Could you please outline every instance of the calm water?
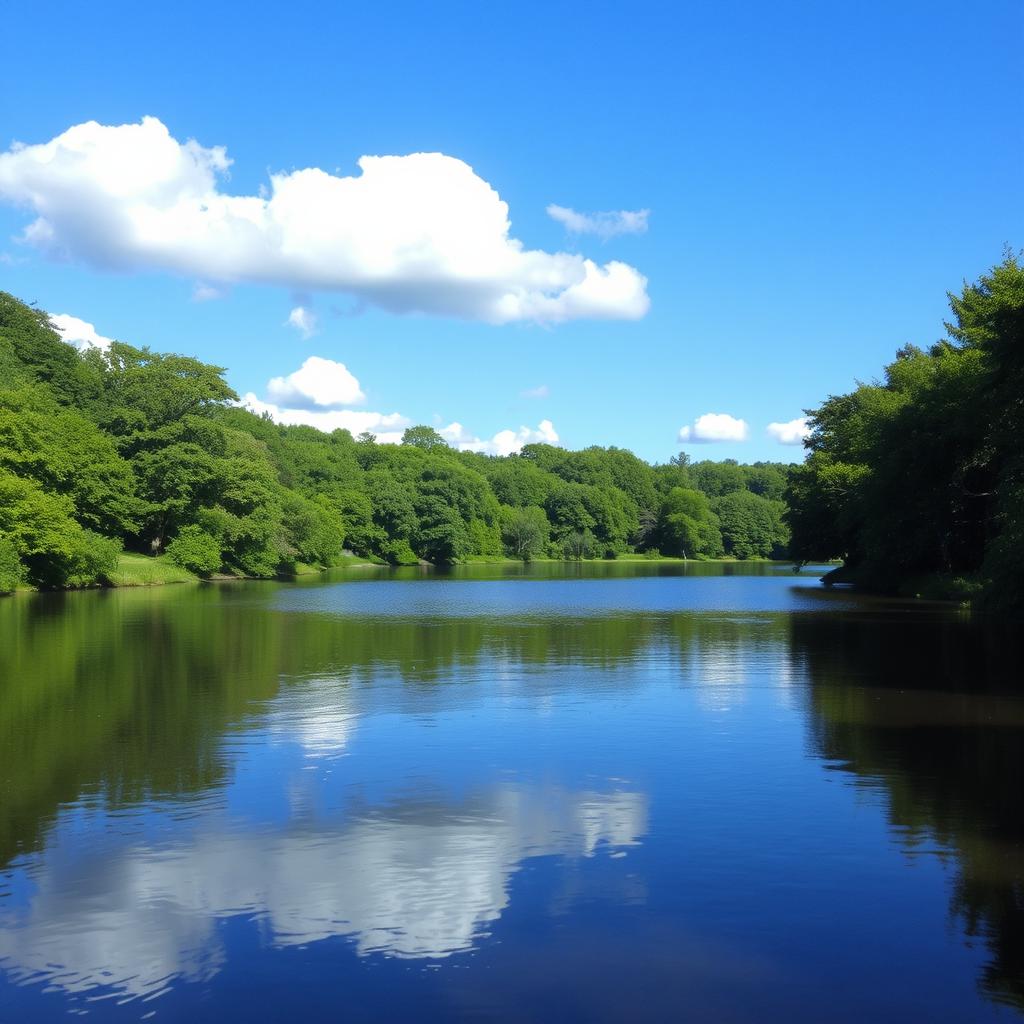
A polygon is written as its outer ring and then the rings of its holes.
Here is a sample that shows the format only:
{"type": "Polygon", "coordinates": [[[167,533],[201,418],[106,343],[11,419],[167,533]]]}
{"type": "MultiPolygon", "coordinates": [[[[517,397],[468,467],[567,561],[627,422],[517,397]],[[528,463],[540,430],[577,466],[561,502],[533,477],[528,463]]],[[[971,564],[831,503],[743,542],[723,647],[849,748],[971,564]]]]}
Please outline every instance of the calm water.
{"type": "Polygon", "coordinates": [[[0,1020],[190,1021],[385,1020],[842,1022],[1019,1020],[1024,1006],[1024,713],[1020,631],[983,627],[948,609],[858,599],[773,567],[680,569],[636,564],[522,571],[469,568],[449,577],[353,570],[329,580],[21,597],[0,602],[0,1020]]]}

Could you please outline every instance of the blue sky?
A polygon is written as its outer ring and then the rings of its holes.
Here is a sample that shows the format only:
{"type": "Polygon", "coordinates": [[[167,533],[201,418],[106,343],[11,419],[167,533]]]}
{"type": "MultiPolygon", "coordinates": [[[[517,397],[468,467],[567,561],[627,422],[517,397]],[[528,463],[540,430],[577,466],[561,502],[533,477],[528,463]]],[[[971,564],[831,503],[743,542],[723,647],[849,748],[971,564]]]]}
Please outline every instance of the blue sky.
{"type": "MultiPolygon", "coordinates": [[[[902,343],[934,341],[946,311],[945,294],[998,261],[1005,244],[1024,245],[1020,176],[1024,146],[1020,108],[1024,10],[1018,2],[963,4],[548,4],[328,5],[296,2],[283,6],[178,3],[171,11],[134,4],[10,6],[0,56],[0,153],[15,141],[38,146],[89,120],[113,127],[156,117],[176,143],[225,148],[231,168],[216,177],[219,194],[258,197],[274,175],[314,167],[336,176],[359,175],[359,157],[439,152],[463,162],[507,204],[511,237],[543,255],[545,273],[567,252],[570,278],[584,263],[624,265],[647,285],[607,314],[562,303],[555,316],[518,313],[501,324],[460,285],[436,315],[392,312],[410,293],[406,278],[372,294],[315,282],[339,277],[331,239],[305,261],[325,260],[306,274],[230,270],[235,283],[215,281],[183,235],[162,259],[120,247],[118,211],[61,189],[66,181],[27,182],[24,161],[0,172],[0,287],[51,311],[87,320],[102,336],[193,354],[226,367],[233,387],[269,402],[268,381],[294,373],[312,356],[345,364],[363,397],[349,408],[444,426],[457,422],[475,439],[549,420],[564,445],[617,444],[662,462],[680,450],[678,430],[708,412],[746,421],[748,441],[684,446],[693,458],[799,459],[801,448],[781,446],[765,434],[767,423],[790,421],[829,394],[876,375],[902,343]],[[583,212],[649,210],[648,231],[609,237],[573,233],[546,212],[551,203],[583,212]],[[63,260],[19,237],[58,195],[73,195],[52,221],[63,260]],[[285,322],[299,305],[317,318],[310,337],[285,322]],[[197,282],[222,296],[196,302],[197,282]]],[[[322,410],[303,389],[323,363],[276,387],[297,406],[322,410]]],[[[414,188],[411,219],[448,216],[414,188]]],[[[362,260],[378,233],[371,222],[352,260],[362,260]]],[[[455,210],[474,231],[479,210],[455,210]]],[[[406,181],[419,181],[417,165],[403,163],[406,181]]]]}

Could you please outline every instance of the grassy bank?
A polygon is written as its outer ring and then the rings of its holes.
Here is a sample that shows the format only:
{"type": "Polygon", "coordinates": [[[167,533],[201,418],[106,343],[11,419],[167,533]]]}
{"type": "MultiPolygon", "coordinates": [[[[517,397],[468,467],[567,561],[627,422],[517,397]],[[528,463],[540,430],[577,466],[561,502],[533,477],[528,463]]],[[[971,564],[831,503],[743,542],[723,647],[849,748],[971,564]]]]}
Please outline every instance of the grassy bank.
{"type": "Polygon", "coordinates": [[[149,586],[198,581],[198,576],[174,564],[164,556],[154,557],[131,553],[122,553],[116,570],[108,576],[110,585],[118,587],[139,586],[149,586]]]}

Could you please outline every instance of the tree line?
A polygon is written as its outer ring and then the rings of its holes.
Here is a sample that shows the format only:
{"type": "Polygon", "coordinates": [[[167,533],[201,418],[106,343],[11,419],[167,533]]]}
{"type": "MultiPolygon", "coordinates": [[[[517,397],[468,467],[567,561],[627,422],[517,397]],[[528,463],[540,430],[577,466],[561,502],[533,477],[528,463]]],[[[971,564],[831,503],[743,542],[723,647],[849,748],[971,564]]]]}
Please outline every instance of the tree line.
{"type": "Polygon", "coordinates": [[[332,566],[348,552],[394,564],[445,563],[474,558],[613,558],[630,552],[702,558],[784,558],[789,538],[783,499],[789,467],[773,464],[695,463],[680,456],[663,465],[650,465],[624,449],[594,447],[574,452],[543,444],[526,445],[520,454],[502,457],[453,450],[431,426],[408,428],[401,445],[379,444],[372,435],[280,425],[240,407],[220,368],[183,355],[158,353],[115,341],[108,350],[78,351],[62,341],[46,314],[0,292],[0,592],[24,585],[55,589],[107,582],[123,550],[163,556],[201,576],[222,573],[259,577],[291,573],[301,565],[332,566]]]}
{"type": "Polygon", "coordinates": [[[875,589],[968,598],[988,607],[1024,608],[1024,272],[1018,257],[1009,252],[1000,264],[956,295],[949,293],[952,318],[945,325],[948,336],[925,349],[908,344],[885,369],[883,379],[830,398],[811,413],[807,461],[791,473],[787,495],[792,532],[791,551],[796,559],[842,558],[845,564],[832,577],[875,589]]]}

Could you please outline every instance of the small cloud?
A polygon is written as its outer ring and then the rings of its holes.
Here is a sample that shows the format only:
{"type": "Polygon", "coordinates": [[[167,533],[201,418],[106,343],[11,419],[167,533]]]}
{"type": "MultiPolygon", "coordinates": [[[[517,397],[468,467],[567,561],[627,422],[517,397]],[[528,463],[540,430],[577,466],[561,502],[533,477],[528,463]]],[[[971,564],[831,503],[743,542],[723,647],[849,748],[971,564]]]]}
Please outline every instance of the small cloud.
{"type": "Polygon", "coordinates": [[[58,314],[50,317],[50,321],[53,326],[61,335],[64,341],[82,351],[95,348],[105,351],[109,349],[113,339],[98,334],[93,324],[67,314],[58,314]]]}
{"type": "Polygon", "coordinates": [[[364,432],[373,433],[379,443],[400,444],[405,427],[412,425],[412,421],[399,413],[386,414],[375,412],[346,409],[338,410],[317,410],[294,408],[283,408],[274,403],[261,401],[254,393],[246,393],[241,402],[242,406],[258,415],[267,414],[276,422],[285,425],[307,425],[328,433],[338,429],[348,430],[354,437],[364,432]]]}
{"type": "Polygon", "coordinates": [[[571,234],[593,234],[606,240],[617,235],[646,233],[648,226],[649,209],[634,211],[623,210],[598,212],[587,214],[551,203],[546,209],[549,216],[563,225],[571,234]]]}
{"type": "Polygon", "coordinates": [[[812,433],[811,428],[806,417],[802,417],[786,422],[775,422],[768,424],[767,433],[779,443],[785,445],[798,445],[803,443],[804,439],[812,433]]]}
{"type": "Polygon", "coordinates": [[[315,333],[317,324],[317,315],[306,306],[298,305],[291,310],[285,324],[296,329],[307,339],[315,333]]]}
{"type": "Polygon", "coordinates": [[[698,417],[692,425],[681,427],[677,440],[681,443],[706,443],[739,442],[747,440],[749,433],[748,425],[744,420],[735,418],[727,414],[707,413],[698,417]]]}
{"type": "Polygon", "coordinates": [[[520,451],[524,445],[532,443],[545,443],[555,445],[559,444],[559,436],[550,420],[542,420],[535,430],[522,425],[518,430],[507,429],[499,431],[488,441],[475,436],[469,432],[458,421],[440,429],[439,433],[451,446],[463,451],[479,452],[492,455],[506,456],[520,451]]]}
{"type": "Polygon", "coordinates": [[[521,397],[531,399],[540,399],[549,397],[550,392],[549,388],[545,383],[534,388],[524,390],[520,394],[521,397]]]}
{"type": "Polygon", "coordinates": [[[192,296],[192,301],[198,303],[217,300],[223,297],[225,293],[222,289],[203,282],[196,282],[193,289],[192,296]]]}
{"type": "Polygon", "coordinates": [[[358,381],[343,363],[312,355],[305,360],[300,369],[285,377],[272,378],[267,384],[267,393],[271,401],[291,409],[314,409],[350,405],[362,402],[365,398],[358,381]]]}

